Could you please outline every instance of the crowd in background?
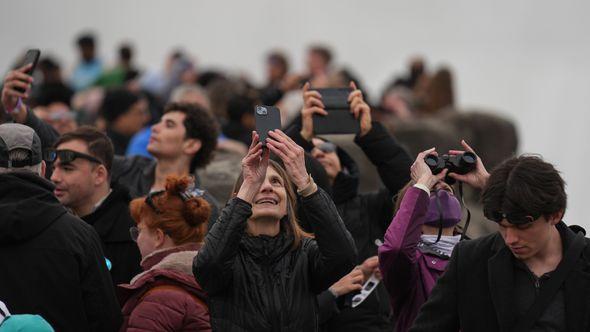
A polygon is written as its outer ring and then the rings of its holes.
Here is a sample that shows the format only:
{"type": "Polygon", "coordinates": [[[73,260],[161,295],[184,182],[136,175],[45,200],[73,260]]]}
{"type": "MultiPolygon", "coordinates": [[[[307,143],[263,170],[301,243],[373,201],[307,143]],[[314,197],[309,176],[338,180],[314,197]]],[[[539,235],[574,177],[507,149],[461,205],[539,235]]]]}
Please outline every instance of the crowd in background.
{"type": "MultiPolygon", "coordinates": [[[[444,274],[441,289],[434,286],[448,268],[456,268],[453,251],[465,238],[485,236],[498,229],[516,257],[528,263],[524,248],[510,245],[506,229],[546,218],[548,227],[536,241],[552,242],[558,229],[567,244],[578,241],[560,219],[566,206],[562,180],[554,169],[537,157],[514,158],[518,141],[512,122],[485,112],[465,112],[456,105],[452,71],[444,66],[433,70],[423,57],[411,58],[405,72],[393,77],[377,98],[369,98],[362,81],[351,68],[337,66],[328,45],[312,45],[307,49],[305,72],[293,72],[287,54],[271,50],[266,57],[266,82],[261,86],[226,71],[201,69],[191,54],[173,49],[160,70],[142,68],[135,60],[133,44],[120,44],[115,65],[108,66],[98,57],[99,43],[96,35],[84,34],[75,39],[80,58],[69,75],[56,57],[42,55],[35,72],[28,76],[20,58],[4,79],[0,117],[0,207],[0,260],[9,272],[0,272],[0,305],[0,319],[9,311],[20,314],[40,314],[52,327],[35,316],[22,316],[23,321],[59,331],[278,331],[408,331],[416,320],[416,330],[433,330],[438,312],[449,331],[475,326],[479,323],[444,308],[460,302],[448,290],[455,273],[444,274]],[[315,136],[312,117],[325,112],[321,94],[313,89],[350,87],[349,108],[361,128],[356,136],[315,136]],[[551,196],[520,194],[506,206],[497,186],[509,182],[501,174],[522,168],[532,175],[521,184],[538,190],[538,178],[555,180],[546,186],[551,196]],[[425,163],[426,155],[447,153],[453,157],[477,151],[470,174],[436,173],[425,163]],[[275,105],[281,111],[282,128],[270,132],[264,142],[256,132],[255,105],[275,105]],[[507,206],[531,214],[524,217],[506,213],[507,206]],[[524,197],[540,204],[524,206],[518,202],[524,197]],[[434,300],[420,311],[432,291],[434,300]],[[469,184],[464,192],[455,182],[469,184]],[[465,220],[473,219],[467,234],[465,220]],[[39,271],[51,271],[40,278],[39,271]]],[[[536,326],[564,326],[563,294],[551,303],[557,315],[544,314],[536,326]]],[[[524,292],[517,308],[522,314],[535,300],[534,292],[524,292]]],[[[537,277],[551,271],[527,264],[537,277]]],[[[471,271],[476,278],[485,279],[482,271],[471,271]]]]}

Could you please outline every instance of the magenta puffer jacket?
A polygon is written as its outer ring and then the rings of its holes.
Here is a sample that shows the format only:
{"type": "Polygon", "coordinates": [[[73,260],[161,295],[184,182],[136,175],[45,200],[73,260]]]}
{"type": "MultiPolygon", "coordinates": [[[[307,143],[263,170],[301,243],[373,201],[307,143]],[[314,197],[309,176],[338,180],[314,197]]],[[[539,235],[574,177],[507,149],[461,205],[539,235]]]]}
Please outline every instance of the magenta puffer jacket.
{"type": "Polygon", "coordinates": [[[425,191],[415,187],[410,187],[403,198],[400,208],[393,219],[386,232],[383,245],[379,247],[379,264],[384,284],[389,292],[391,306],[397,319],[395,331],[408,331],[412,325],[421,307],[426,301],[437,280],[443,274],[449,260],[422,253],[417,247],[421,234],[421,227],[424,223],[430,201],[429,196],[425,191]]]}
{"type": "Polygon", "coordinates": [[[155,252],[144,258],[141,263],[142,267],[145,271],[132,279],[130,284],[123,284],[118,287],[120,303],[124,304],[122,309],[124,321],[120,331],[211,331],[209,312],[206,302],[206,294],[198,284],[192,274],[192,262],[201,246],[194,243],[155,252]]]}

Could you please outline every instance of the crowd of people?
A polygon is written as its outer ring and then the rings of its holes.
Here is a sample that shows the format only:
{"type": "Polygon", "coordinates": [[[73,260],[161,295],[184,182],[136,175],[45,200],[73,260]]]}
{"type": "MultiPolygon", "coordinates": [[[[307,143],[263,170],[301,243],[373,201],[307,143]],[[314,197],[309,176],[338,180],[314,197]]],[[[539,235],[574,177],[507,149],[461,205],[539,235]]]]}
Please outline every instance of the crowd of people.
{"type": "Polygon", "coordinates": [[[408,73],[391,80],[376,103],[371,103],[359,79],[347,68],[336,68],[330,48],[317,44],[308,48],[306,73],[292,73],[287,56],[274,50],[267,56],[267,82],[262,86],[224,72],[200,70],[186,52],[172,51],[162,71],[141,71],[135,62],[132,44],[121,45],[117,65],[107,69],[97,55],[97,37],[87,33],[76,40],[81,59],[67,79],[55,58],[43,57],[32,74],[30,64],[18,64],[4,76],[0,109],[0,331],[18,328],[29,331],[584,331],[590,329],[590,242],[582,229],[563,222],[567,199],[564,180],[554,166],[535,155],[511,156],[488,172],[476,148],[465,141],[456,142],[457,151],[423,147],[414,157],[386,123],[390,121],[412,122],[455,112],[451,70],[444,68],[432,73],[421,58],[411,59],[408,73]],[[326,115],[320,87],[350,87],[349,110],[361,129],[350,141],[375,168],[381,184],[375,191],[360,190],[360,182],[369,175],[359,170],[359,157],[328,137],[316,135],[313,118],[326,115]],[[484,216],[499,230],[473,239],[466,232],[470,212],[463,203],[463,183],[480,193],[484,216]],[[467,152],[475,156],[469,172],[436,171],[425,162],[428,156],[461,156],[467,152]],[[276,105],[281,111],[282,128],[259,134],[255,128],[254,105],[276,105]]]}

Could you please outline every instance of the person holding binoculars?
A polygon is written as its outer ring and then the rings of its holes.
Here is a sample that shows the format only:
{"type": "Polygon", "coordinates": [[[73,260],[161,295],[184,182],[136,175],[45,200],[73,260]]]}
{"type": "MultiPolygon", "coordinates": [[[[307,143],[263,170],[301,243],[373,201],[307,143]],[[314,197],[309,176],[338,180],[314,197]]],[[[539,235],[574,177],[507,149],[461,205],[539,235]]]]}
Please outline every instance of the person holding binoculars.
{"type": "Polygon", "coordinates": [[[392,309],[397,320],[395,331],[408,331],[422,305],[427,299],[437,280],[444,272],[454,246],[460,241],[461,235],[456,233],[456,226],[460,221],[462,216],[461,205],[450,185],[457,179],[462,179],[470,173],[488,174],[481,161],[467,144],[463,141],[466,152],[453,150],[447,155],[439,156],[434,148],[419,153],[411,168],[411,180],[398,194],[394,217],[385,234],[384,243],[379,249],[379,262],[384,284],[389,292],[392,309]]]}

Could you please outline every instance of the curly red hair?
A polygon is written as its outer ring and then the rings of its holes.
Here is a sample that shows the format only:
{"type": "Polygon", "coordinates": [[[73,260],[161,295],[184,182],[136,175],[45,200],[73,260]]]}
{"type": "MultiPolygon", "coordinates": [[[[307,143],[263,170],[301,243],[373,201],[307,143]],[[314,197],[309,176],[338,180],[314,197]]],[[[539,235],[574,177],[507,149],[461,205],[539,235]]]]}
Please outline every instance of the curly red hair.
{"type": "Polygon", "coordinates": [[[186,191],[193,181],[191,177],[167,176],[166,181],[165,190],[163,194],[152,196],[152,200],[155,206],[161,213],[156,213],[156,211],[145,202],[145,197],[134,199],[130,204],[130,213],[136,224],[143,222],[150,229],[160,229],[171,238],[176,245],[179,245],[191,242],[202,242],[207,230],[207,225],[211,210],[209,203],[203,197],[192,197],[187,200],[183,200],[180,194],[186,191]]]}

